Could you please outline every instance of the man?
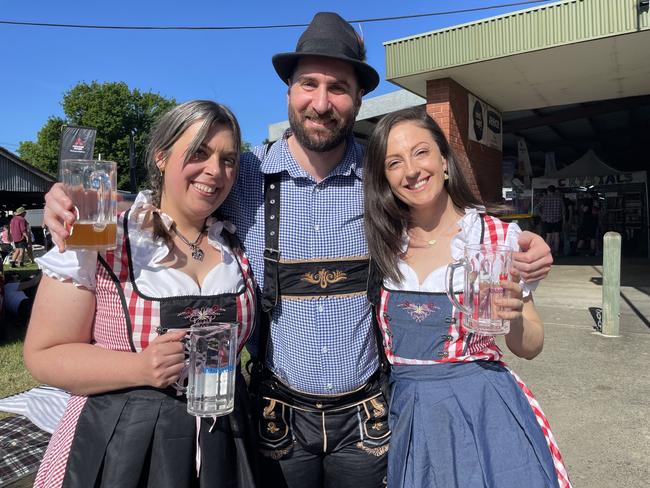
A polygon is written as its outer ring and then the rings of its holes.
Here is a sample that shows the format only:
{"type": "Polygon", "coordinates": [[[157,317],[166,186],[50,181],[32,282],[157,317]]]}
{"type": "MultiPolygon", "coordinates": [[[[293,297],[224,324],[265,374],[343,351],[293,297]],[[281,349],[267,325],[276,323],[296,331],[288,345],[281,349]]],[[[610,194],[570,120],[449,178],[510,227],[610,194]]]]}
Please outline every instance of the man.
{"type": "Polygon", "coordinates": [[[10,223],[10,232],[14,245],[15,249],[10,260],[12,267],[20,266],[24,265],[25,254],[26,250],[30,244],[30,233],[29,226],[24,216],[26,213],[25,207],[20,207],[14,212],[14,216],[10,223]]]}
{"type": "Polygon", "coordinates": [[[564,204],[562,196],[557,190],[555,186],[551,185],[547,188],[547,192],[542,198],[538,205],[543,227],[543,231],[545,235],[546,242],[552,250],[553,254],[557,254],[559,250],[560,234],[564,217],[564,204]]]}
{"type": "MultiPolygon", "coordinates": [[[[318,13],[298,41],[296,51],[273,56],[275,70],[288,87],[287,97],[290,129],[270,147],[262,146],[242,156],[238,182],[221,210],[235,223],[256,275],[269,323],[258,326],[259,340],[251,349],[266,365],[256,394],[263,399],[258,413],[261,452],[266,456],[262,474],[264,486],[366,488],[384,486],[389,436],[387,403],[380,389],[378,351],[366,294],[367,248],[363,233],[362,147],[354,141],[351,131],[363,97],[379,84],[379,74],[365,62],[363,43],[352,27],[335,13],[318,13]]],[[[522,238],[521,247],[531,250],[519,254],[519,265],[525,278],[538,279],[547,275],[551,260],[547,247],[539,237],[529,233],[522,238]]],[[[57,242],[67,235],[62,225],[51,215],[66,213],[67,222],[73,221],[69,202],[54,192],[47,195],[46,222],[57,242]]]]}

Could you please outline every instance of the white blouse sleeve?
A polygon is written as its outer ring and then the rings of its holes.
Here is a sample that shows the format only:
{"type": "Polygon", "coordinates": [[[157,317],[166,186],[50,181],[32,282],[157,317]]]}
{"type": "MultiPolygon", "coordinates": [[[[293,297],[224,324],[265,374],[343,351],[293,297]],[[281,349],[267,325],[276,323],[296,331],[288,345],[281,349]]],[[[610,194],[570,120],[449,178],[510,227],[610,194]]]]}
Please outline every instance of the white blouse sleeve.
{"type": "MultiPolygon", "coordinates": [[[[517,223],[512,222],[508,226],[508,228],[505,240],[507,245],[514,251],[519,252],[520,248],[518,243],[518,239],[522,231],[517,223]]],[[[537,287],[540,281],[525,282],[521,280],[520,284],[522,287],[524,297],[529,296],[537,287]]]]}
{"type": "Polygon", "coordinates": [[[96,286],[96,282],[97,252],[90,250],[67,250],[61,254],[59,251],[57,246],[41,257],[36,259],[36,262],[42,271],[49,277],[63,281],[71,281],[76,286],[82,287],[90,290],[94,290],[96,286]]]}

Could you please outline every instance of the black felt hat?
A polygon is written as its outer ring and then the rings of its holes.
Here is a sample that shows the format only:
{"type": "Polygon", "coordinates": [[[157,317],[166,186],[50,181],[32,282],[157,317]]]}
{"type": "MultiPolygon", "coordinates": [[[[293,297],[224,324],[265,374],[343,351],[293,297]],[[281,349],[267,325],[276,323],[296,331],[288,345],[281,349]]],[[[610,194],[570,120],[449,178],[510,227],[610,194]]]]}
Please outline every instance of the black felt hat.
{"type": "Polygon", "coordinates": [[[319,12],[314,17],[309,25],[298,40],[295,52],[275,54],[272,59],[275,70],[283,81],[287,82],[293,72],[298,59],[304,56],[320,56],[345,61],[351,63],[355,69],[361,87],[368,93],[376,88],[379,82],[379,76],[375,69],[365,62],[365,50],[363,42],[351,25],[336,13],[326,12],[319,12]]]}

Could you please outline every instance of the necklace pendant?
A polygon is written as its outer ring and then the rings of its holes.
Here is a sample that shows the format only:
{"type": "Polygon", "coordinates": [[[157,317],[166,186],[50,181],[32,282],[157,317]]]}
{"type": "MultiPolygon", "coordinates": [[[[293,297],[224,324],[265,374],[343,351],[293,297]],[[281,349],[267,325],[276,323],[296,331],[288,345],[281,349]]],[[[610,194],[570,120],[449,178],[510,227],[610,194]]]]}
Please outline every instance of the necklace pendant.
{"type": "Polygon", "coordinates": [[[427,243],[429,246],[430,247],[434,247],[437,242],[437,240],[435,239],[430,239],[432,240],[428,240],[427,243]]]}
{"type": "Polygon", "coordinates": [[[193,259],[197,261],[202,262],[204,257],[204,251],[201,249],[196,245],[192,244],[191,247],[191,255],[193,259]]]}

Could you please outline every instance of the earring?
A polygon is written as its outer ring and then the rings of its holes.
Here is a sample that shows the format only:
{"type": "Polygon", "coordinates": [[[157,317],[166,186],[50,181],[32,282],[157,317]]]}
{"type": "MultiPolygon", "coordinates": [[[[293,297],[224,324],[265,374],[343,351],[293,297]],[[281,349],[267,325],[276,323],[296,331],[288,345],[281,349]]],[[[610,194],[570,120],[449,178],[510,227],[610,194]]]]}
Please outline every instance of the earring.
{"type": "Polygon", "coordinates": [[[444,171],[444,180],[447,181],[449,180],[449,175],[447,171],[444,171]]]}

